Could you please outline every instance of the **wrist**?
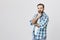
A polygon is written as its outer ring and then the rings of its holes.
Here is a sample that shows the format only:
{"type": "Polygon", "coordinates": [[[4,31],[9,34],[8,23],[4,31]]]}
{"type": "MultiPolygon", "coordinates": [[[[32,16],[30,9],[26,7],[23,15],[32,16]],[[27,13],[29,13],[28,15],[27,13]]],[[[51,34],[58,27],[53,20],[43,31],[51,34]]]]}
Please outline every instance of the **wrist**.
{"type": "Polygon", "coordinates": [[[38,20],[37,16],[35,19],[38,20]]]}

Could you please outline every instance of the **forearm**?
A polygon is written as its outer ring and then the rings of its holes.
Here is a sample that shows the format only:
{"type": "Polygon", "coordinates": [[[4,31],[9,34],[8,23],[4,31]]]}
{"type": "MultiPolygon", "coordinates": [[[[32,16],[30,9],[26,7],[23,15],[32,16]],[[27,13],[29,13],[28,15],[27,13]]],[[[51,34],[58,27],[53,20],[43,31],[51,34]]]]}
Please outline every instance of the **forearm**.
{"type": "Polygon", "coordinates": [[[32,20],[32,24],[36,24],[38,19],[37,18],[33,18],[32,20]]]}
{"type": "Polygon", "coordinates": [[[41,26],[37,23],[33,25],[35,25],[35,26],[39,28],[41,26]]]}

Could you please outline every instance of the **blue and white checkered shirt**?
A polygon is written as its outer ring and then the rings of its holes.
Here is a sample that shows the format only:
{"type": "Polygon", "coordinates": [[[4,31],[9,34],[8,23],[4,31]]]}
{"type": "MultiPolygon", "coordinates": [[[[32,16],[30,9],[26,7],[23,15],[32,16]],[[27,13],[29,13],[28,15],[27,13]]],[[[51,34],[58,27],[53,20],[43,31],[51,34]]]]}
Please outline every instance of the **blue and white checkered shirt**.
{"type": "MultiPolygon", "coordinates": [[[[37,31],[37,34],[35,34],[35,29],[36,27],[34,25],[33,30],[33,40],[39,40],[46,39],[47,35],[47,26],[49,19],[49,18],[44,11],[43,13],[39,19],[39,22],[40,26],[37,31]]],[[[34,14],[33,18],[35,18],[37,15],[38,14],[34,14]]],[[[30,25],[32,25],[31,19],[30,21],[30,25]]]]}

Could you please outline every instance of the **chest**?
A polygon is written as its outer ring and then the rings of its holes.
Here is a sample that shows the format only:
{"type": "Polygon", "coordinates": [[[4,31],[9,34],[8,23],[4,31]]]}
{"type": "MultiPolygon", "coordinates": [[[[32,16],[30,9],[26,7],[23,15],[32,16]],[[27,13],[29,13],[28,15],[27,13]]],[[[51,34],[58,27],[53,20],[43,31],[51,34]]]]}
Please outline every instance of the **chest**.
{"type": "Polygon", "coordinates": [[[44,21],[45,20],[45,16],[43,16],[37,20],[37,23],[40,23],[44,21]]]}

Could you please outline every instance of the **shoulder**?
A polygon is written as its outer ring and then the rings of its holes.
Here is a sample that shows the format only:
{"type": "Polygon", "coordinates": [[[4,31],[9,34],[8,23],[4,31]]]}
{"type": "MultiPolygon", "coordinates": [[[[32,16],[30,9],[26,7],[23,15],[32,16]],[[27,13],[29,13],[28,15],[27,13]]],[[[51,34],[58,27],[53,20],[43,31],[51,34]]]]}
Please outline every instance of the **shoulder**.
{"type": "Polygon", "coordinates": [[[44,11],[43,15],[47,18],[49,18],[49,17],[44,11]]]}

